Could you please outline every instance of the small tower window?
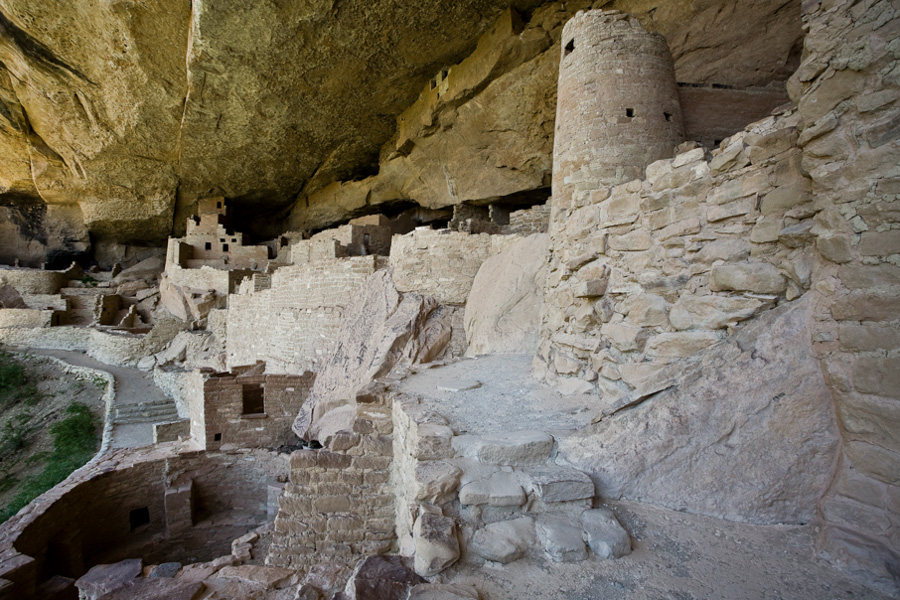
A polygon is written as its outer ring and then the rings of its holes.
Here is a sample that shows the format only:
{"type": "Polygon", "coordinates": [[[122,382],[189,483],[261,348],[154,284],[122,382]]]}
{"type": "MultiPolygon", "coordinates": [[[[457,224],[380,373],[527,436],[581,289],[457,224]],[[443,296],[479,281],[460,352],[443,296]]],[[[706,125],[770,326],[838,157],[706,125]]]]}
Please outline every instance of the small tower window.
{"type": "Polygon", "coordinates": [[[217,201],[216,205],[218,210],[222,208],[222,203],[221,201],[217,201]]]}
{"type": "Polygon", "coordinates": [[[211,250],[212,245],[211,242],[206,242],[205,245],[205,250],[211,250]]]}
{"type": "Polygon", "coordinates": [[[228,252],[229,250],[229,245],[227,244],[223,244],[222,247],[222,251],[224,252],[228,252]]]}
{"type": "Polygon", "coordinates": [[[634,109],[632,108],[626,108],[626,116],[629,118],[633,118],[634,116],[634,109]]]}
{"type": "Polygon", "coordinates": [[[575,48],[575,43],[574,38],[568,42],[565,47],[564,54],[564,58],[573,52],[575,48]]]}
{"type": "Polygon", "coordinates": [[[222,434],[220,433],[215,433],[214,436],[214,441],[219,442],[222,440],[222,434]]]}
{"type": "Polygon", "coordinates": [[[664,117],[667,122],[671,122],[672,116],[673,115],[667,112],[664,112],[664,117]]]}

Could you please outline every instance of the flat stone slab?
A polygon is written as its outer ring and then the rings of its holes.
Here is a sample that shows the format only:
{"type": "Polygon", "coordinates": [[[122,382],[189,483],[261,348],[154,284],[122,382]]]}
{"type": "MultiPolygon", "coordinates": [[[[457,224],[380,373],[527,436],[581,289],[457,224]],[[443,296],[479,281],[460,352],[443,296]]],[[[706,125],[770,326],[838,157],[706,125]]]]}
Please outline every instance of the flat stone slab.
{"type": "Polygon", "coordinates": [[[473,586],[457,585],[427,583],[413,586],[410,590],[407,600],[479,600],[480,597],[478,592],[473,586]]]}
{"type": "Polygon", "coordinates": [[[474,535],[471,547],[476,554],[486,559],[504,564],[510,563],[525,555],[535,545],[535,527],[534,520],[528,516],[517,519],[492,523],[477,531],[474,535]]]}
{"type": "Polygon", "coordinates": [[[461,488],[459,494],[460,503],[466,505],[479,505],[488,504],[494,506],[521,506],[525,503],[526,495],[517,478],[513,473],[498,472],[488,478],[468,483],[461,488]]]}
{"type": "Polygon", "coordinates": [[[516,432],[488,434],[474,440],[474,452],[479,461],[489,464],[519,466],[541,465],[547,461],[553,448],[554,440],[552,436],[542,431],[518,431],[516,432]]]}
{"type": "Polygon", "coordinates": [[[436,386],[439,391],[458,392],[477,389],[481,387],[482,383],[476,380],[460,380],[456,381],[451,381],[438,383],[436,386]]]}
{"type": "Polygon", "coordinates": [[[143,565],[141,559],[128,559],[117,563],[96,565],[74,583],[81,592],[81,595],[93,600],[118,588],[141,575],[143,565]]]}
{"type": "Polygon", "coordinates": [[[585,537],[592,552],[603,558],[617,558],[631,553],[632,549],[629,535],[619,522],[612,511],[604,508],[585,511],[580,518],[585,537]]]}
{"type": "Polygon", "coordinates": [[[547,556],[555,562],[577,562],[587,558],[587,550],[582,537],[582,527],[573,523],[564,517],[552,517],[537,522],[536,531],[542,547],[547,556]]]}
{"type": "Polygon", "coordinates": [[[202,582],[179,581],[168,578],[146,578],[129,581],[114,591],[102,596],[97,600],[196,600],[204,594],[205,586],[202,582]]]}
{"type": "Polygon", "coordinates": [[[242,565],[224,567],[217,573],[217,577],[238,579],[246,582],[259,584],[267,589],[273,589],[296,573],[291,570],[278,567],[251,565],[242,565]]]}
{"type": "Polygon", "coordinates": [[[526,470],[531,482],[531,488],[537,497],[545,502],[564,502],[592,498],[594,494],[594,484],[588,475],[582,471],[566,467],[544,467],[526,470]]]}

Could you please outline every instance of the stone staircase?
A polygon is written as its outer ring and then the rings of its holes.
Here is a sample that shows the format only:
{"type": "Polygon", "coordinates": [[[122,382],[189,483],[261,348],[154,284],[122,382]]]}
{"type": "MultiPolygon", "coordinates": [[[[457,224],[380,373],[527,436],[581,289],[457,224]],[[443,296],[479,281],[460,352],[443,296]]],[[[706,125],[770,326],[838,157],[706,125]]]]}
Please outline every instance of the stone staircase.
{"type": "Polygon", "coordinates": [[[527,555],[542,554],[554,562],[572,562],[587,559],[589,549],[605,558],[616,557],[630,552],[630,538],[607,509],[594,509],[594,485],[588,475],[579,470],[554,464],[552,456],[556,441],[549,433],[536,430],[501,432],[479,436],[455,436],[451,441],[457,457],[449,461],[462,470],[457,495],[458,519],[471,534],[468,551],[476,557],[500,563],[507,563],[527,555]]]}
{"type": "Polygon", "coordinates": [[[573,562],[587,559],[591,553],[604,558],[615,558],[631,552],[631,540],[610,509],[600,507],[592,480],[583,471],[555,464],[556,439],[548,432],[536,430],[484,433],[477,435],[455,435],[445,417],[420,405],[416,399],[399,393],[393,398],[395,478],[408,493],[398,500],[397,525],[401,553],[415,555],[416,572],[427,577],[435,575],[458,560],[475,563],[488,561],[505,564],[527,556],[559,562],[573,562]]]}
{"type": "Polygon", "coordinates": [[[180,420],[174,401],[168,400],[166,401],[156,401],[133,403],[116,406],[114,413],[113,421],[115,424],[160,423],[180,420]]]}

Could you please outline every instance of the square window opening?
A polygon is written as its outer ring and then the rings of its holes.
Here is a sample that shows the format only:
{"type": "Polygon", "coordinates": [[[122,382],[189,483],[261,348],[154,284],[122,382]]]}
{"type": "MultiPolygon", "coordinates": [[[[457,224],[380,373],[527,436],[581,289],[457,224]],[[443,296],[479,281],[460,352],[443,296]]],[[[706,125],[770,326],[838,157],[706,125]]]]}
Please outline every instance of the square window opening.
{"type": "Polygon", "coordinates": [[[218,442],[222,440],[222,434],[220,433],[215,433],[213,437],[214,437],[214,441],[218,442]]]}
{"type": "Polygon", "coordinates": [[[634,116],[634,109],[632,108],[626,108],[626,116],[629,118],[633,118],[634,116]]]}
{"type": "Polygon", "coordinates": [[[140,528],[150,524],[149,507],[142,507],[130,511],[129,517],[130,527],[130,531],[135,531],[140,528]]]}

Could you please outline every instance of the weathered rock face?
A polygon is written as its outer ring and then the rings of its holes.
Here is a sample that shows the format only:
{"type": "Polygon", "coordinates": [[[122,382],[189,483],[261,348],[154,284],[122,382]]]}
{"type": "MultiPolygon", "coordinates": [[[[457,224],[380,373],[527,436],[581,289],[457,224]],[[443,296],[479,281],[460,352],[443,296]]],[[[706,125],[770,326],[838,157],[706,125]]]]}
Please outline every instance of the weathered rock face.
{"type": "Polygon", "coordinates": [[[812,348],[813,302],[810,295],[794,303],[768,312],[731,339],[663,371],[657,377],[659,391],[636,405],[625,405],[591,427],[561,442],[561,454],[576,466],[593,474],[601,496],[647,501],[680,510],[757,523],[807,523],[815,516],[817,503],[831,480],[840,441],[831,396],[812,348]]]}
{"type": "Polygon", "coordinates": [[[384,378],[413,364],[429,362],[439,358],[451,340],[450,315],[432,298],[413,293],[401,294],[395,288],[388,271],[378,271],[369,277],[360,294],[348,308],[342,320],[336,347],[317,377],[313,388],[292,428],[300,437],[325,441],[332,434],[348,427],[347,419],[353,420],[357,402],[366,401],[364,388],[376,380],[384,378]]]}
{"type": "MultiPolygon", "coordinates": [[[[199,196],[220,194],[236,200],[237,211],[256,218],[294,203],[291,226],[320,227],[384,202],[410,200],[433,206],[533,192],[549,185],[559,31],[574,11],[604,2],[549,3],[533,14],[541,0],[469,0],[449,4],[433,0],[412,6],[398,1],[336,3],[326,0],[248,6],[235,0],[144,3],[80,0],[62,7],[48,0],[10,0],[0,12],[0,207],[18,213],[5,219],[19,257],[32,256],[36,262],[55,252],[79,253],[89,248],[88,232],[101,241],[158,242],[181,224],[199,196]],[[496,23],[495,36],[470,58],[469,67],[445,79],[441,70],[465,57],[481,34],[496,23]],[[327,185],[371,171],[384,144],[381,177],[370,185],[327,185]],[[425,109],[395,121],[435,73],[435,89],[426,84],[425,109]],[[510,6],[532,20],[525,26],[514,14],[497,24],[498,15],[510,6]],[[452,92],[445,103],[431,104],[430,93],[452,92]]],[[[680,2],[619,0],[608,6],[636,12],[648,28],[664,33],[672,47],[680,80],[741,86],[786,79],[800,34],[797,2],[756,0],[725,8],[680,2]]]]}
{"type": "Polygon", "coordinates": [[[482,265],[474,281],[466,303],[465,324],[468,345],[467,354],[472,355],[495,353],[532,353],[537,349],[543,289],[549,245],[549,236],[545,234],[534,234],[512,244],[499,254],[488,258],[482,265]]]}

